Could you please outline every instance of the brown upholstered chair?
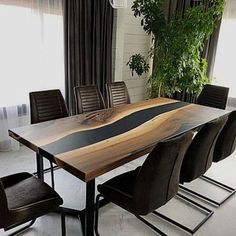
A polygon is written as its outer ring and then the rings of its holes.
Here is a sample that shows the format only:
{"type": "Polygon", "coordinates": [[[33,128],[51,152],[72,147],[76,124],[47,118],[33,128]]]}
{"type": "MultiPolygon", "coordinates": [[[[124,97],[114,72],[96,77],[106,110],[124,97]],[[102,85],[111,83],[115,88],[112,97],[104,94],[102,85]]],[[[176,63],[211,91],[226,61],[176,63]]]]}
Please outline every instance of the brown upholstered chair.
{"type": "MultiPolygon", "coordinates": [[[[127,172],[111,179],[101,185],[98,185],[98,191],[101,193],[97,196],[96,201],[97,205],[96,210],[95,231],[98,236],[98,217],[99,201],[100,197],[104,197],[105,199],[114,203],[130,212],[150,227],[150,223],[140,216],[142,215],[146,215],[165,204],[176,195],[178,189],[180,168],[181,168],[182,161],[185,151],[190,143],[192,138],[192,132],[158,143],[157,145],[148,156],[143,165],[132,171],[127,172]]],[[[162,235],[166,235],[152,225],[151,227],[157,232],[162,235]]]]}
{"type": "MultiPolygon", "coordinates": [[[[220,133],[216,142],[215,149],[214,148],[213,162],[218,162],[222,160],[223,160],[229,156],[235,151],[236,147],[236,111],[234,111],[229,114],[228,119],[224,127],[220,133]]],[[[235,189],[207,176],[203,175],[202,177],[206,180],[220,187],[229,193],[229,194],[224,197],[221,201],[215,201],[214,199],[214,204],[218,206],[220,206],[236,192],[236,189],[235,189]]]]}
{"type": "Polygon", "coordinates": [[[185,155],[181,169],[180,180],[181,183],[190,182],[201,176],[211,167],[213,159],[213,154],[216,141],[218,136],[220,132],[227,120],[227,116],[218,119],[214,121],[208,123],[203,126],[201,130],[197,133],[187,151],[185,155]]]}
{"type": "MultiPolygon", "coordinates": [[[[28,225],[16,231],[9,235],[14,235],[25,230],[31,226],[35,221],[39,217],[53,211],[60,206],[63,202],[62,198],[50,187],[48,185],[32,175],[23,171],[22,173],[19,173],[0,178],[0,212],[1,210],[0,219],[0,228],[4,228],[5,231],[9,230],[17,226],[27,222],[32,221],[28,225]]],[[[65,217],[62,212],[62,235],[65,235],[65,217]]]]}
{"type": "MultiPolygon", "coordinates": [[[[203,175],[210,167],[212,163],[213,154],[215,143],[217,139],[219,133],[226,121],[228,117],[224,117],[208,123],[204,125],[196,135],[187,150],[184,157],[181,169],[180,176],[180,183],[190,182],[199,177],[203,175]]],[[[200,210],[203,214],[204,211],[206,214],[202,221],[193,228],[190,228],[175,221],[162,214],[157,212],[156,214],[175,225],[192,234],[193,234],[213,215],[213,211],[186,197],[178,193],[182,198],[195,208],[200,210]]],[[[190,193],[202,198],[207,199],[208,198],[187,188],[180,184],[180,188],[190,193]]]]}
{"type": "Polygon", "coordinates": [[[40,122],[52,120],[61,118],[69,116],[68,115],[68,111],[63,97],[59,89],[54,89],[56,90],[48,90],[42,91],[32,92],[29,94],[30,98],[30,104],[31,120],[31,124],[40,123],[40,122]]]}
{"type": "Polygon", "coordinates": [[[89,112],[97,110],[104,109],[105,107],[104,101],[103,97],[101,93],[96,85],[91,85],[87,86],[78,86],[74,88],[75,98],[76,100],[77,114],[86,113],[84,112],[89,112]]]}
{"type": "Polygon", "coordinates": [[[131,103],[130,102],[130,97],[125,82],[121,81],[117,82],[108,83],[107,82],[106,87],[107,103],[108,107],[116,107],[122,105],[131,103]]]}
{"type": "MultiPolygon", "coordinates": [[[[182,166],[181,170],[180,179],[180,183],[190,182],[198,178],[198,177],[202,177],[205,172],[211,167],[213,159],[213,155],[216,142],[220,132],[224,126],[227,120],[227,116],[218,119],[214,121],[208,123],[204,125],[194,138],[185,155],[182,166]]],[[[214,200],[195,192],[192,190],[180,185],[180,188],[211,203],[215,204],[214,200]]]]}
{"type": "Polygon", "coordinates": [[[202,105],[208,106],[221,109],[225,109],[228,97],[229,88],[225,87],[207,84],[208,85],[204,85],[203,89],[197,99],[197,104],[202,105]]]}
{"type": "MultiPolygon", "coordinates": [[[[48,121],[65,117],[69,116],[68,115],[68,111],[63,97],[59,89],[54,89],[56,90],[49,90],[30,92],[29,96],[30,100],[30,104],[31,124],[33,124],[48,121]]],[[[53,164],[51,159],[50,163],[52,187],[54,188],[54,183],[53,164]]],[[[38,163],[40,162],[41,157],[37,154],[36,158],[38,163]]],[[[48,169],[43,170],[47,172],[48,169]]]]}
{"type": "Polygon", "coordinates": [[[227,122],[224,127],[219,136],[216,143],[214,152],[213,161],[213,162],[217,162],[222,160],[226,158],[232,154],[235,151],[236,147],[236,111],[232,111],[229,116],[227,122]]]}

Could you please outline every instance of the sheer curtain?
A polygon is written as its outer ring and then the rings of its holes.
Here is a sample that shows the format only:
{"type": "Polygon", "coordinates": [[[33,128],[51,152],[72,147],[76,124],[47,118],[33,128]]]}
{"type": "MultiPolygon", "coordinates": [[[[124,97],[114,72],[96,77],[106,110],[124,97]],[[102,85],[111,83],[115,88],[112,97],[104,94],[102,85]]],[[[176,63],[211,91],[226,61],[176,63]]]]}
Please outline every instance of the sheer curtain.
{"type": "Polygon", "coordinates": [[[213,83],[218,85],[225,86],[230,88],[229,96],[236,99],[236,64],[235,60],[236,50],[236,0],[226,0],[226,4],[223,15],[217,49],[216,58],[213,75],[214,77],[213,83]]]}
{"type": "Polygon", "coordinates": [[[29,92],[33,91],[58,88],[64,93],[64,65],[63,28],[62,5],[62,0],[0,0],[0,79],[1,83],[0,88],[0,151],[10,150],[14,150],[18,149],[18,143],[8,137],[8,129],[28,124],[29,122],[29,92]]]}

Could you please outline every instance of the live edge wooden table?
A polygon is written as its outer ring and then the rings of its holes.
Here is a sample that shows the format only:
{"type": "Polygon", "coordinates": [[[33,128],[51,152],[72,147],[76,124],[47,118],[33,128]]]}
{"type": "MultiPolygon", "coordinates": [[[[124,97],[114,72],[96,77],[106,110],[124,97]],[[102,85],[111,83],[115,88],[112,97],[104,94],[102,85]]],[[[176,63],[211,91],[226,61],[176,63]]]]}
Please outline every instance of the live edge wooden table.
{"type": "Polygon", "coordinates": [[[84,235],[89,236],[94,235],[94,213],[95,181],[96,177],[139,157],[150,152],[155,145],[160,141],[167,138],[172,137],[196,128],[206,123],[222,116],[227,115],[228,111],[192,104],[164,98],[157,98],[123,106],[60,119],[22,127],[9,130],[9,135],[36,152],[38,154],[54,161],[62,168],[80,179],[86,183],[86,195],[85,224],[84,235]]]}

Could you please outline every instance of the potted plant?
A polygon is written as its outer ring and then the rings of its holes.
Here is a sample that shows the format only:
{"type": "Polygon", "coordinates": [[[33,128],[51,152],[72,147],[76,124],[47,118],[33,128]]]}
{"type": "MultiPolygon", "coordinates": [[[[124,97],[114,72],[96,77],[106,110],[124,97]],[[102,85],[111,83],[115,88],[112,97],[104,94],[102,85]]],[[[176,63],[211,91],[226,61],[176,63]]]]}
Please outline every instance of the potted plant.
{"type": "MultiPolygon", "coordinates": [[[[163,4],[165,0],[134,0],[132,8],[135,17],[142,17],[141,24],[145,32],[153,36],[153,46],[150,50],[149,56],[154,59],[152,73],[148,81],[148,85],[149,97],[167,96],[172,97],[177,92],[183,95],[187,93],[194,96],[199,94],[204,84],[210,82],[206,75],[207,69],[207,62],[203,55],[205,40],[209,39],[222,15],[224,4],[224,0],[219,0],[211,1],[211,5],[207,8],[201,2],[198,6],[192,7],[187,7],[184,16],[176,11],[172,16],[168,22],[165,17],[163,4]]],[[[143,63],[143,59],[141,55],[135,59],[142,58],[139,63],[136,61],[135,65],[139,65],[139,70],[140,71],[146,72],[147,65],[143,63]],[[140,66],[144,66],[141,70],[140,66]]],[[[127,64],[131,66],[134,58],[132,56],[127,64]]],[[[131,71],[136,71],[136,67],[132,66],[131,71]]]]}

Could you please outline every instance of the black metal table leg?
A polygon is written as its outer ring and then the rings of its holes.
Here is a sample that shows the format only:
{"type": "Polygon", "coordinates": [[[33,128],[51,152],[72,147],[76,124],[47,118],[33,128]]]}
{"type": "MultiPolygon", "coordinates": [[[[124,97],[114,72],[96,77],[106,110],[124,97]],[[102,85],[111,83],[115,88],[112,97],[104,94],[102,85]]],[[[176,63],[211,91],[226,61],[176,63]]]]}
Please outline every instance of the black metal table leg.
{"type": "Polygon", "coordinates": [[[38,178],[42,180],[43,181],[44,181],[44,177],[43,166],[43,157],[38,154],[36,154],[37,169],[37,174],[38,178]]]}
{"type": "Polygon", "coordinates": [[[85,218],[85,228],[84,235],[87,236],[93,236],[94,234],[94,220],[95,200],[95,180],[92,180],[86,183],[86,201],[85,218]]]}

